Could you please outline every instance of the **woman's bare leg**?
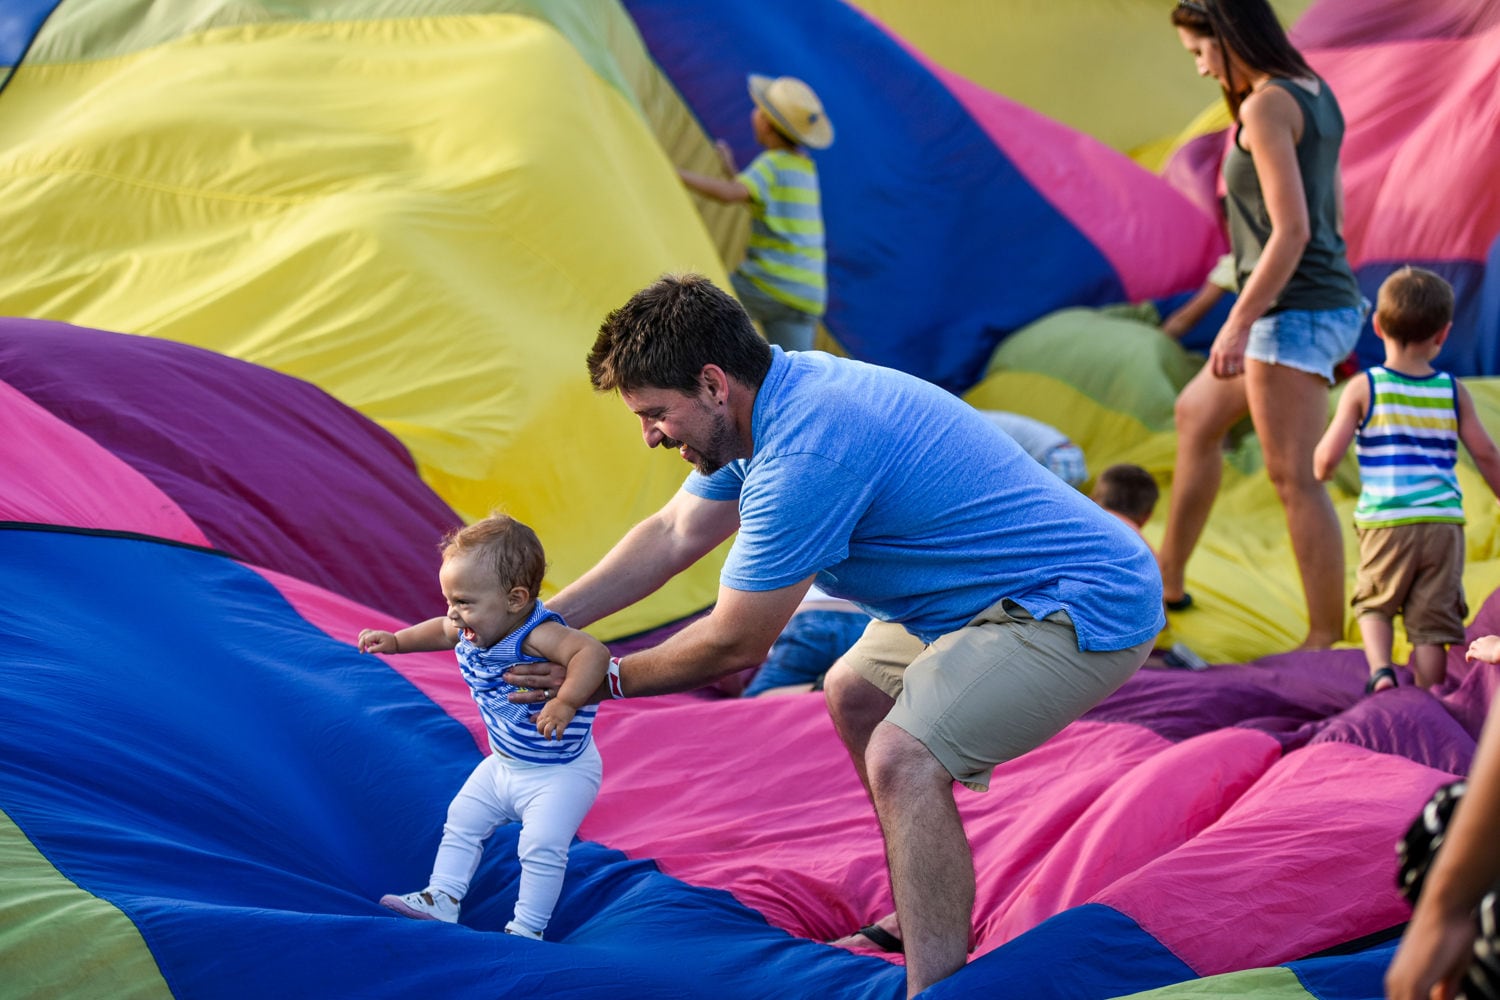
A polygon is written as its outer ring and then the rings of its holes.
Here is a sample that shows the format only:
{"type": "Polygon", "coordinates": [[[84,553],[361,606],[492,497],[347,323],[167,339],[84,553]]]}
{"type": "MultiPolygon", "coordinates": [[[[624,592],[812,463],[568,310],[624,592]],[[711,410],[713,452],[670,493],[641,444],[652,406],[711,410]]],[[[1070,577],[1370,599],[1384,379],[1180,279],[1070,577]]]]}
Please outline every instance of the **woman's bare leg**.
{"type": "Polygon", "coordinates": [[[1171,602],[1182,598],[1185,588],[1185,568],[1207,522],[1222,479],[1222,443],[1230,428],[1248,412],[1243,376],[1225,380],[1214,377],[1206,366],[1184,387],[1177,400],[1174,412],[1177,432],[1176,460],[1172,477],[1168,519],[1158,557],[1165,599],[1171,602]]]}
{"type": "Polygon", "coordinates": [[[1344,637],[1345,607],[1345,571],[1344,538],[1335,508],[1324,484],[1314,476],[1312,456],[1328,420],[1329,387],[1323,377],[1291,368],[1249,360],[1246,377],[1249,406],[1265,458],[1267,472],[1285,510],[1288,529],[1303,588],[1308,614],[1308,631],[1301,648],[1326,648],[1344,637]]]}

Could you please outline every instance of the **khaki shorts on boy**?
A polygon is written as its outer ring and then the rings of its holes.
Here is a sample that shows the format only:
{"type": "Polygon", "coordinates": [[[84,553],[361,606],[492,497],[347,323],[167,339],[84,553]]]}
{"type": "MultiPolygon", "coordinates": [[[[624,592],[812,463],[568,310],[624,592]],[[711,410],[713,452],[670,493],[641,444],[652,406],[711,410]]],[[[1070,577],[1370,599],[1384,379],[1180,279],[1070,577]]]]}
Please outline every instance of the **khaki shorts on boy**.
{"type": "Polygon", "coordinates": [[[1121,686],[1141,666],[1153,645],[1151,640],[1121,651],[1080,652],[1073,624],[1064,610],[1037,621],[1016,603],[1005,598],[988,608],[965,626],[926,645],[897,624],[873,620],[861,638],[841,659],[858,674],[897,701],[886,719],[919,740],[958,781],[977,792],[987,790],[993,767],[1036,748],[1121,686]]]}
{"type": "Polygon", "coordinates": [[[1453,523],[1423,522],[1379,528],[1356,528],[1360,557],[1351,605],[1356,617],[1374,613],[1389,620],[1401,614],[1408,641],[1414,645],[1453,645],[1465,642],[1464,620],[1468,613],[1462,581],[1465,551],[1463,525],[1453,523]]]}

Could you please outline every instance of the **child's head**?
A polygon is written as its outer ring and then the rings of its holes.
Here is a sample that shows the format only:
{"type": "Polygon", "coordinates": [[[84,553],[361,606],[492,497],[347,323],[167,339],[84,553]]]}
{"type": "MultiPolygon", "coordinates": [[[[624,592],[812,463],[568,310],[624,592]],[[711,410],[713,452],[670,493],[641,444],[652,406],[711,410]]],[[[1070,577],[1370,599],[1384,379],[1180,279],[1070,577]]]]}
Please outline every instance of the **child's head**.
{"type": "Polygon", "coordinates": [[[1145,525],[1149,521],[1159,497],[1159,488],[1155,480],[1147,470],[1138,465],[1123,463],[1110,466],[1099,474],[1091,498],[1103,508],[1117,514],[1123,515],[1139,527],[1145,525]]]}
{"type": "Polygon", "coordinates": [[[825,149],[833,142],[833,129],[815,92],[804,81],[791,77],[771,78],[753,74],[749,78],[749,92],[757,108],[752,118],[758,142],[766,146],[780,145],[779,139],[791,147],[804,146],[816,149],[825,149]]]}
{"type": "Polygon", "coordinates": [[[1450,284],[1434,272],[1421,268],[1406,266],[1391,274],[1381,285],[1377,297],[1375,324],[1381,336],[1402,345],[1417,344],[1437,336],[1447,330],[1452,321],[1454,309],[1454,293],[1450,284]]]}
{"type": "Polygon", "coordinates": [[[450,533],[443,539],[440,584],[449,608],[448,617],[463,630],[465,637],[484,648],[494,644],[522,623],[530,613],[545,573],[545,553],[537,536],[528,526],[504,514],[493,515],[450,533]]]}

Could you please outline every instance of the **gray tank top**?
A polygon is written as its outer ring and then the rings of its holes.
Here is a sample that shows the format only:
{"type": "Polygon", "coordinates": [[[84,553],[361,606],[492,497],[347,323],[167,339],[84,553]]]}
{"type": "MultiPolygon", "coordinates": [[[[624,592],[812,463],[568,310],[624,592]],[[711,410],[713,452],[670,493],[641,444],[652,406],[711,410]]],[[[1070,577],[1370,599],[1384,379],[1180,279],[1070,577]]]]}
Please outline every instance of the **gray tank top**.
{"type": "MultiPolygon", "coordinates": [[[[1339,153],[1345,123],[1334,95],[1323,80],[1316,96],[1291,80],[1275,77],[1268,82],[1291,94],[1303,112],[1303,130],[1295,150],[1308,205],[1310,238],[1298,266],[1267,314],[1290,310],[1324,310],[1358,306],[1363,298],[1346,256],[1337,184],[1339,153]]],[[[1258,262],[1272,228],[1253,157],[1239,145],[1239,126],[1235,126],[1235,143],[1223,162],[1228,228],[1240,288],[1258,262]]]]}

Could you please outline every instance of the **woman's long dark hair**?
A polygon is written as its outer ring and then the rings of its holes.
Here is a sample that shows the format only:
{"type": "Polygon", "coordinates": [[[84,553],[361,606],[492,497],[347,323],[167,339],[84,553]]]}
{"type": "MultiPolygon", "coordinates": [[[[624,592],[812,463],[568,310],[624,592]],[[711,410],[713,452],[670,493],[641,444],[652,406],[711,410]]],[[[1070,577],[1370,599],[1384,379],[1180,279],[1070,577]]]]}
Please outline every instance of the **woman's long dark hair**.
{"type": "MultiPolygon", "coordinates": [[[[1299,51],[1292,45],[1268,0],[1179,0],[1171,15],[1172,24],[1203,37],[1214,38],[1219,42],[1225,61],[1226,75],[1230,75],[1229,60],[1231,52],[1253,70],[1287,78],[1302,78],[1316,76],[1299,51]]],[[[1249,90],[1235,86],[1231,75],[1228,86],[1224,87],[1225,100],[1233,117],[1238,121],[1238,110],[1249,90]]]]}

